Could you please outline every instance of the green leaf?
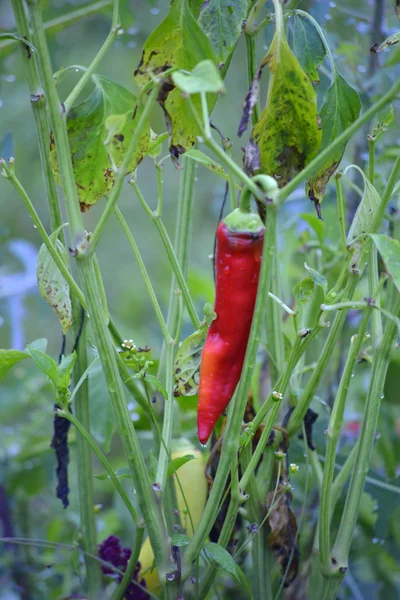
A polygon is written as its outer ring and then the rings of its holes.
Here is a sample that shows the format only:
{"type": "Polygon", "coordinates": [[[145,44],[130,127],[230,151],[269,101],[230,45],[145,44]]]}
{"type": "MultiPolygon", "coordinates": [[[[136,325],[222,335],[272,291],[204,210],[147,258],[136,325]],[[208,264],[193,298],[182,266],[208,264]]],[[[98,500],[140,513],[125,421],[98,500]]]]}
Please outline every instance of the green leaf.
{"type": "Polygon", "coordinates": [[[182,547],[187,545],[190,543],[191,539],[188,535],[184,534],[173,534],[171,538],[171,545],[173,546],[182,547]]]}
{"type": "Polygon", "coordinates": [[[201,62],[194,68],[190,74],[179,71],[172,73],[171,77],[176,87],[186,94],[195,94],[204,92],[224,93],[225,89],[224,84],[221,78],[218,70],[213,61],[209,60],[206,60],[201,62]]]}
{"type": "Polygon", "coordinates": [[[247,15],[247,0],[211,0],[204,2],[198,21],[200,26],[206,34],[210,41],[220,65],[223,65],[234,49],[242,31],[243,25],[247,15]]]}
{"type": "Polygon", "coordinates": [[[312,214],[300,214],[299,216],[310,225],[315,232],[321,245],[323,244],[324,238],[325,226],[325,222],[317,217],[316,215],[312,214]]]}
{"type": "MultiPolygon", "coordinates": [[[[45,244],[42,244],[38,256],[38,261],[36,274],[40,293],[56,313],[61,325],[63,333],[66,334],[72,324],[72,306],[70,296],[70,287],[51,256],[45,244]]],[[[63,260],[66,265],[67,262],[67,250],[60,240],[58,240],[58,230],[49,237],[57,252],[63,260]]]]}
{"type": "Polygon", "coordinates": [[[154,131],[150,130],[150,143],[149,147],[147,151],[147,155],[153,157],[153,158],[158,157],[162,150],[162,145],[164,141],[169,137],[167,132],[157,135],[154,131]]]}
{"type": "Polygon", "coordinates": [[[205,324],[183,341],[176,355],[174,373],[175,382],[174,393],[175,396],[191,396],[196,394],[198,390],[200,364],[202,352],[208,329],[207,325],[205,324]]]}
{"type": "Polygon", "coordinates": [[[58,390],[66,390],[70,384],[71,376],[77,357],[76,351],[68,355],[67,357],[63,356],[61,362],[57,367],[58,374],[57,387],[58,390]]]}
{"type": "Polygon", "coordinates": [[[370,141],[376,141],[387,131],[389,126],[394,120],[394,110],[392,105],[391,105],[388,113],[385,119],[377,124],[372,130],[368,137],[370,141]]]}
{"type": "Polygon", "coordinates": [[[204,551],[208,558],[220,568],[232,575],[239,583],[241,583],[246,590],[249,596],[251,597],[250,587],[246,577],[238,564],[236,564],[231,554],[224,548],[218,544],[209,541],[204,547],[204,551]]]}
{"type": "Polygon", "coordinates": [[[312,276],[305,278],[296,284],[293,291],[296,304],[298,305],[305,304],[311,299],[314,293],[314,280],[312,276]]]}
{"type": "Polygon", "coordinates": [[[309,272],[315,284],[321,286],[325,291],[327,287],[327,282],[326,278],[317,271],[309,267],[305,261],[304,265],[305,269],[309,272]]]}
{"type": "Polygon", "coordinates": [[[173,459],[169,462],[167,473],[167,478],[168,478],[174,474],[179,468],[191,460],[195,459],[195,456],[191,454],[187,454],[189,455],[180,456],[173,459]]]}
{"type": "Polygon", "coordinates": [[[396,44],[400,41],[400,31],[399,31],[386,38],[380,45],[377,41],[371,48],[370,51],[374,53],[379,53],[388,48],[396,44]]]}
{"type": "Polygon", "coordinates": [[[326,55],[326,49],[318,31],[314,25],[310,20],[295,13],[294,20],[294,44],[293,46],[294,52],[302,68],[310,78],[314,84],[319,84],[319,75],[317,70],[324,60],[326,55]]]}
{"type": "MultiPolygon", "coordinates": [[[[320,115],[322,131],[322,139],[320,151],[322,151],[358,118],[361,107],[361,102],[358,92],[352,88],[338,72],[334,70],[333,75],[333,82],[324,95],[324,100],[320,111],[320,115]]],[[[324,196],[326,188],[330,178],[339,165],[346,148],[346,142],[335,150],[307,183],[306,191],[310,199],[319,204],[324,196]]]]}
{"type": "Polygon", "coordinates": [[[262,65],[268,63],[271,73],[266,106],[259,121],[255,126],[251,136],[258,146],[260,153],[260,172],[275,176],[280,187],[284,186],[289,181],[317,154],[321,139],[321,133],[318,127],[316,97],[315,91],[309,79],[300,66],[298,61],[292,52],[285,37],[283,32],[276,31],[270,49],[263,61],[262,65]]]}
{"type": "MultiPolygon", "coordinates": [[[[115,471],[115,474],[117,478],[127,478],[131,479],[133,477],[129,468],[125,467],[126,468],[120,468],[115,471]]],[[[102,473],[94,475],[95,478],[99,480],[103,480],[110,479],[110,476],[106,473],[102,473]]]]}
{"type": "Polygon", "coordinates": [[[12,349],[8,350],[4,349],[0,349],[0,381],[4,378],[8,371],[16,364],[22,360],[23,360],[32,356],[28,353],[12,349]]]}
{"type": "Polygon", "coordinates": [[[107,454],[110,451],[113,437],[116,430],[116,425],[115,418],[108,392],[106,383],[101,366],[98,361],[89,372],[88,378],[89,384],[89,397],[91,432],[93,436],[107,454]]]}
{"type": "Polygon", "coordinates": [[[11,39],[9,40],[19,41],[23,43],[23,45],[29,47],[32,51],[36,51],[36,48],[27,40],[19,35],[15,33],[0,33],[0,40],[4,40],[11,39]]]}
{"type": "Polygon", "coordinates": [[[29,345],[28,345],[27,349],[36,364],[49,378],[56,387],[57,384],[58,376],[57,365],[51,357],[45,353],[29,345]]]}
{"type": "Polygon", "coordinates": [[[400,242],[385,235],[381,234],[371,234],[371,237],[381,256],[388,273],[397,289],[400,293],[400,242]]]}
{"type": "MultiPolygon", "coordinates": [[[[172,67],[190,72],[203,60],[210,60],[216,63],[215,56],[210,41],[196,21],[189,7],[188,0],[174,0],[171,6],[169,14],[151,34],[145,43],[140,63],[135,72],[135,79],[139,86],[144,86],[151,80],[150,73],[160,73],[172,67]]],[[[197,124],[192,117],[187,101],[183,96],[181,91],[172,84],[171,79],[167,79],[161,89],[158,100],[163,109],[167,124],[167,128],[171,135],[170,152],[176,158],[190,148],[194,143],[199,132],[197,124]]],[[[200,112],[200,97],[196,96],[192,99],[196,109],[200,112]]]]}
{"type": "Polygon", "coordinates": [[[153,375],[147,372],[146,373],[143,378],[144,379],[149,383],[167,400],[168,400],[168,393],[162,383],[153,375]]]}
{"type": "MultiPolygon", "coordinates": [[[[133,94],[122,86],[100,75],[94,75],[92,79],[96,87],[87,99],[70,110],[67,119],[67,126],[74,172],[82,212],[87,211],[99,198],[108,194],[114,185],[115,175],[113,167],[119,167],[123,160],[142,110],[141,105],[135,110],[137,99],[133,94]]],[[[127,170],[127,174],[136,169],[146,153],[150,143],[150,128],[146,126],[127,170]]],[[[51,161],[56,180],[60,182],[55,146],[51,141],[51,161]]]]}
{"type": "Polygon", "coordinates": [[[358,237],[369,233],[377,211],[381,202],[381,199],[376,189],[370,182],[361,169],[355,165],[350,165],[344,172],[345,175],[350,168],[356,168],[362,176],[364,181],[364,189],[363,196],[359,205],[358,206],[349,230],[347,238],[347,245],[353,244],[358,237]]]}
{"type": "Polygon", "coordinates": [[[228,174],[221,165],[213,160],[208,156],[202,152],[196,149],[190,149],[185,153],[185,157],[189,158],[194,160],[222,178],[227,181],[228,179],[228,174]]]}

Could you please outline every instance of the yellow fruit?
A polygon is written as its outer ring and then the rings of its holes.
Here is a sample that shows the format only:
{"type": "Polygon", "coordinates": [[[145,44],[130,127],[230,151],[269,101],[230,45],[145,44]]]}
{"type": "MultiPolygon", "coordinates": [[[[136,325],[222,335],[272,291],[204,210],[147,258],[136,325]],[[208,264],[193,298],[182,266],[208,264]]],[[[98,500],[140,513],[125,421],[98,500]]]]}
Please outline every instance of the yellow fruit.
{"type": "MultiPolygon", "coordinates": [[[[173,443],[171,457],[173,459],[187,455],[192,455],[196,457],[186,463],[178,469],[177,475],[184,492],[195,530],[199,522],[206,502],[207,494],[207,482],[204,473],[204,465],[203,454],[198,450],[186,439],[179,439],[173,443]]],[[[153,552],[148,537],[142,547],[139,558],[142,567],[140,576],[144,576],[149,591],[156,593],[160,591],[160,584],[156,568],[151,572],[146,570],[151,568],[154,558],[153,552]]],[[[189,537],[193,534],[190,520],[187,514],[186,506],[179,486],[174,475],[175,481],[175,485],[182,526],[187,529],[189,537]]]]}

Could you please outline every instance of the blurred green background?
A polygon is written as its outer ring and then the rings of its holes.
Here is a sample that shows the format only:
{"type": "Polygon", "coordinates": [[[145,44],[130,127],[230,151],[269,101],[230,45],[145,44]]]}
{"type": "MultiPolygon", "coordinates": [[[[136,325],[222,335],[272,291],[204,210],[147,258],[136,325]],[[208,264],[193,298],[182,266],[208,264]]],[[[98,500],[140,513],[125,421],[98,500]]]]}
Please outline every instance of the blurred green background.
{"type": "MultiPolygon", "coordinates": [[[[65,512],[55,497],[54,457],[48,446],[52,433],[52,398],[44,377],[27,360],[15,368],[0,385],[0,511],[10,520],[3,519],[4,535],[38,538],[69,544],[78,538],[79,520],[75,481],[74,436],[71,432],[70,506],[65,512]]],[[[396,417],[400,363],[399,354],[390,369],[373,465],[375,479],[396,486],[397,492],[368,484],[359,527],[355,536],[350,573],[343,588],[342,598],[400,598],[399,583],[400,513],[398,508],[400,481],[394,482],[400,467],[399,421],[396,417]]],[[[6,180],[0,178],[0,347],[20,349],[37,338],[48,339],[48,352],[56,359],[61,346],[61,332],[56,316],[37,293],[35,274],[40,239],[18,195],[6,180]]],[[[398,29],[393,2],[355,0],[300,2],[298,7],[311,12],[327,32],[340,71],[360,93],[364,110],[400,76],[400,52],[395,48],[379,57],[370,55],[368,47],[398,29]]],[[[16,171],[48,230],[49,224],[34,122],[19,47],[0,44],[0,156],[16,158],[16,171]]],[[[161,348],[161,335],[138,268],[115,218],[111,216],[102,236],[97,254],[105,286],[109,308],[124,338],[132,338],[139,346],[150,345],[156,358],[161,348]]],[[[316,232],[300,215],[308,213],[314,223],[314,210],[302,189],[293,194],[281,211],[279,233],[282,299],[290,305],[293,285],[305,276],[303,261],[322,270],[332,285],[338,269],[328,269],[338,243],[334,185],[330,185],[323,206],[324,247],[315,249],[316,232]]],[[[39,549],[29,544],[17,549],[0,545],[0,599],[57,598],[80,589],[82,572],[78,553],[39,549]],[[31,594],[25,595],[18,586],[29,588],[31,594]]],[[[189,282],[199,315],[205,302],[213,302],[213,280],[210,256],[225,186],[224,181],[199,165],[196,176],[189,282]]],[[[100,65],[99,72],[138,93],[132,78],[146,37],[168,13],[168,2],[129,0],[122,4],[122,26],[124,31],[100,65]]],[[[139,246],[164,313],[166,314],[171,284],[171,269],[155,228],[138,203],[131,188],[125,185],[118,203],[139,246]]],[[[95,16],[88,17],[49,37],[54,71],[72,64],[88,65],[109,32],[111,10],[105,9],[95,16]]],[[[233,157],[241,164],[243,147],[247,140],[238,139],[236,133],[247,88],[245,43],[240,39],[226,79],[227,94],[219,99],[211,120],[233,141],[233,157]]],[[[118,442],[114,437],[114,420],[99,368],[91,375],[91,396],[94,434],[117,468],[125,465],[118,442]]],[[[133,536],[128,515],[108,482],[95,480],[98,506],[99,541],[110,534],[119,534],[127,545],[133,536]]],[[[351,313],[343,339],[332,360],[327,380],[313,406],[321,416],[315,431],[320,455],[324,453],[323,431],[329,414],[326,406],[334,399],[343,356],[358,316],[351,313]]],[[[306,467],[302,442],[295,440],[292,446],[290,460],[302,466],[294,490],[294,508],[299,512],[310,489],[303,525],[304,552],[315,523],[317,494],[311,473],[305,490],[306,467]]],[[[368,384],[368,368],[361,365],[357,370],[346,415],[349,430],[342,440],[341,452],[344,457],[354,441],[368,384]]],[[[399,146],[399,112],[377,151],[377,190],[381,190],[399,146]]],[[[168,160],[164,161],[164,222],[173,239],[180,172],[168,160]]],[[[151,158],[146,158],[138,169],[138,182],[148,203],[156,208],[156,172],[151,158]]],[[[342,167],[355,161],[362,166],[367,154],[366,129],[349,144],[342,167]]],[[[45,21],[59,17],[85,4],[78,1],[48,0],[44,13],[45,21]]],[[[10,2],[3,0],[0,4],[0,32],[15,30],[10,2]]],[[[84,216],[86,231],[92,231],[105,205],[104,199],[84,216]]],[[[184,433],[194,440],[194,410],[190,410],[182,417],[184,433]]],[[[257,54],[259,61],[267,49],[272,30],[270,26],[258,38],[257,54]]],[[[151,118],[151,127],[159,134],[165,130],[162,112],[157,106],[151,118]]],[[[70,74],[60,83],[60,95],[65,98],[80,74],[70,74]]],[[[348,183],[345,188],[349,214],[353,213],[359,197],[348,183]]],[[[318,102],[329,84],[328,71],[322,67],[318,102]]],[[[151,446],[150,432],[143,430],[140,435],[146,452],[151,446]]],[[[310,350],[309,363],[317,358],[322,340],[310,350]]],[[[192,326],[185,316],[182,339],[192,332],[192,326]]],[[[132,404],[132,417],[138,419],[136,407],[132,404]]],[[[266,77],[261,90],[265,99],[266,77]]],[[[95,463],[96,474],[103,470],[95,463]]],[[[365,295],[360,285],[359,298],[365,295]]]]}

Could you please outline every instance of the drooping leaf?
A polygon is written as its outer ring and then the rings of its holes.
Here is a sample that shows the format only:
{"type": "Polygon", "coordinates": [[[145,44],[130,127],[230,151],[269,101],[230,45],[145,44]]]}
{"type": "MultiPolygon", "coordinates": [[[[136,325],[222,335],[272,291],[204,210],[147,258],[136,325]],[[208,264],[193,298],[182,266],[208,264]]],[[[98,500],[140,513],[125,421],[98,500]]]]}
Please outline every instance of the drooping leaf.
{"type": "Polygon", "coordinates": [[[247,0],[211,0],[203,3],[198,20],[199,24],[209,39],[216,55],[220,66],[223,65],[235,47],[243,28],[243,24],[247,15],[247,0]]]}
{"type": "MultiPolygon", "coordinates": [[[[143,86],[150,80],[150,73],[159,74],[173,67],[190,72],[203,60],[210,60],[216,63],[215,55],[209,40],[193,16],[187,0],[174,0],[171,6],[169,14],[151,34],[144,45],[141,60],[135,72],[135,78],[138,85],[143,86]]],[[[170,150],[173,157],[177,158],[194,144],[196,137],[199,133],[197,124],[193,119],[189,106],[181,91],[174,86],[172,80],[169,76],[164,82],[160,90],[158,101],[163,109],[168,131],[171,137],[170,150]]],[[[200,111],[200,96],[196,96],[192,99],[196,109],[200,111]]]]}
{"type": "MultiPolygon", "coordinates": [[[[38,261],[36,274],[40,293],[56,313],[61,325],[63,333],[66,334],[72,323],[72,309],[69,285],[51,256],[45,244],[42,244],[38,256],[38,261]]],[[[62,259],[67,263],[67,252],[65,247],[57,237],[58,233],[56,230],[50,237],[51,242],[62,259]]]]}
{"type": "Polygon", "coordinates": [[[300,217],[310,225],[315,232],[317,236],[320,243],[322,244],[324,240],[325,222],[317,217],[315,214],[308,214],[304,213],[299,215],[300,217]]]}
{"type": "Polygon", "coordinates": [[[191,460],[195,459],[195,456],[192,454],[186,454],[188,455],[181,456],[171,459],[168,466],[167,474],[167,478],[173,475],[178,469],[191,460]]]}
{"type": "Polygon", "coordinates": [[[296,13],[294,19],[294,52],[301,66],[314,84],[319,84],[319,75],[317,69],[322,63],[326,55],[326,49],[318,31],[312,22],[308,19],[296,13]]]}
{"type": "Polygon", "coordinates": [[[381,202],[381,199],[377,191],[362,171],[356,165],[351,165],[345,170],[344,174],[352,167],[357,169],[363,177],[364,183],[364,192],[360,203],[358,206],[349,230],[347,238],[347,244],[349,245],[353,243],[358,237],[369,233],[377,211],[381,202]]]}
{"type": "Polygon", "coordinates": [[[316,94],[309,79],[300,66],[289,46],[283,31],[276,31],[271,46],[263,62],[269,66],[271,73],[266,106],[259,121],[254,127],[251,138],[259,145],[261,172],[274,176],[277,180],[280,187],[284,185],[303,169],[306,164],[317,154],[321,139],[321,133],[318,126],[317,115],[316,94]]]}
{"type": "Polygon", "coordinates": [[[277,561],[280,564],[282,576],[286,574],[285,586],[289,586],[296,579],[299,563],[299,551],[295,543],[297,531],[297,524],[295,516],[290,507],[291,498],[291,494],[285,492],[284,488],[285,484],[280,483],[277,487],[276,494],[274,490],[267,494],[267,505],[270,512],[268,519],[271,531],[268,537],[268,544],[274,553],[277,561]],[[286,572],[289,565],[288,573],[286,572]]]}
{"type": "Polygon", "coordinates": [[[176,87],[186,94],[209,93],[221,93],[225,92],[225,87],[219,72],[214,62],[210,60],[205,60],[197,64],[190,74],[179,71],[172,73],[171,78],[176,87]]]}
{"type": "Polygon", "coordinates": [[[204,551],[208,558],[220,568],[232,575],[242,585],[251,598],[251,595],[249,583],[241,568],[235,562],[231,554],[224,548],[217,543],[209,542],[204,547],[204,551]]]}
{"type": "MultiPolygon", "coordinates": [[[[333,73],[333,82],[324,95],[324,100],[320,112],[320,116],[322,131],[322,139],[320,151],[322,151],[358,118],[361,107],[361,102],[358,92],[352,88],[340,74],[335,70],[333,73]]],[[[316,208],[321,202],[330,178],[338,167],[346,148],[346,144],[343,144],[333,152],[321,167],[317,171],[313,177],[307,182],[306,191],[310,199],[316,204],[316,208]]]]}
{"type": "Polygon", "coordinates": [[[398,291],[400,292],[400,243],[399,241],[382,234],[372,234],[371,237],[379,252],[385,265],[387,271],[398,291]]]}
{"type": "Polygon", "coordinates": [[[8,40],[18,41],[22,43],[28,50],[29,51],[36,51],[36,49],[33,45],[33,44],[21,36],[15,33],[8,32],[6,33],[0,33],[0,41],[10,39],[8,40]]]}
{"type": "MultiPolygon", "coordinates": [[[[135,111],[136,97],[124,87],[100,75],[92,76],[96,88],[87,99],[70,110],[67,119],[67,126],[77,190],[82,212],[87,211],[99,198],[108,194],[114,185],[115,174],[112,166],[118,167],[122,162],[130,142],[142,110],[141,105],[135,111]]],[[[126,173],[132,172],[142,160],[150,144],[150,128],[146,125],[126,173]]],[[[51,144],[51,157],[52,165],[57,181],[60,182],[55,146],[52,139],[51,144]]]]}
{"type": "Polygon", "coordinates": [[[30,357],[29,353],[11,349],[8,350],[4,349],[0,349],[0,381],[4,378],[8,371],[16,364],[22,360],[30,357]]]}
{"type": "Polygon", "coordinates": [[[202,152],[196,149],[192,148],[185,153],[185,157],[194,160],[222,178],[227,181],[228,179],[228,174],[221,165],[202,152]]]}
{"type": "Polygon", "coordinates": [[[380,45],[378,42],[374,43],[370,50],[373,53],[379,53],[388,48],[400,42],[400,31],[399,31],[386,38],[380,45]]]}
{"type": "Polygon", "coordinates": [[[296,284],[293,291],[295,301],[297,305],[306,304],[312,297],[314,293],[314,281],[311,276],[305,278],[296,284]]]}
{"type": "Polygon", "coordinates": [[[146,373],[144,379],[149,383],[167,400],[168,400],[168,393],[162,383],[153,375],[149,373],[146,373]]]}
{"type": "Polygon", "coordinates": [[[309,272],[315,284],[321,286],[325,291],[327,287],[327,282],[326,278],[317,271],[308,266],[306,262],[304,264],[305,269],[309,272]]]}
{"type": "Polygon", "coordinates": [[[200,328],[183,341],[177,353],[175,361],[175,379],[174,396],[190,396],[196,394],[198,390],[200,362],[201,356],[207,333],[207,325],[202,325],[200,328]]]}
{"type": "Polygon", "coordinates": [[[385,119],[374,126],[371,132],[368,136],[368,139],[375,142],[387,131],[389,126],[394,120],[394,110],[392,105],[391,105],[388,113],[385,119]]]}

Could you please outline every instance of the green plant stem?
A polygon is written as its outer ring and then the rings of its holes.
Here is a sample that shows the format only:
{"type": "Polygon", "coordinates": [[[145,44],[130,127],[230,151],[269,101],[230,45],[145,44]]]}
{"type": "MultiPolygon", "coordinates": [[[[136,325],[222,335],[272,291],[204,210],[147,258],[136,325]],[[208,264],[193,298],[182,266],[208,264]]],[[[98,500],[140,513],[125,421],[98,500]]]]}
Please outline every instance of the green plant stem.
{"type": "Polygon", "coordinates": [[[373,186],[374,184],[375,170],[375,156],[376,140],[369,137],[368,136],[369,154],[368,176],[369,181],[373,186]]]}
{"type": "MultiPolygon", "coordinates": [[[[89,4],[78,9],[44,23],[44,27],[47,33],[56,33],[73,24],[79,21],[83,18],[94,14],[105,8],[107,8],[112,5],[113,0],[99,0],[101,1],[89,4]]],[[[2,57],[10,51],[13,51],[13,47],[17,42],[11,39],[0,43],[0,57],[2,57]]]]}
{"type": "MultiPolygon", "coordinates": [[[[284,352],[284,344],[282,330],[282,319],[280,306],[268,294],[267,301],[266,320],[267,342],[267,348],[270,359],[269,367],[271,383],[277,381],[280,375],[283,371],[285,361],[284,352]]],[[[274,220],[271,230],[273,230],[273,236],[266,238],[264,243],[268,244],[273,260],[270,285],[269,290],[280,299],[281,294],[280,289],[280,274],[278,262],[277,237],[277,212],[272,210],[272,213],[268,214],[268,218],[274,220]]]]}
{"type": "Polygon", "coordinates": [[[106,207],[103,212],[90,240],[89,248],[87,253],[89,256],[93,254],[101,236],[104,227],[110,215],[114,208],[119,197],[126,174],[129,172],[129,167],[134,153],[137,149],[142,133],[148,121],[148,119],[157,97],[159,88],[159,84],[155,82],[152,91],[146,104],[140,116],[124,158],[117,170],[113,187],[107,201],[106,207]]]}
{"type": "MultiPolygon", "coordinates": [[[[357,519],[361,497],[369,468],[370,458],[374,441],[377,422],[382,398],[384,384],[389,363],[394,350],[394,343],[397,331],[396,326],[392,321],[387,321],[379,349],[375,354],[371,374],[371,378],[366,401],[363,422],[355,465],[339,529],[332,552],[338,564],[339,569],[347,569],[348,557],[353,534],[357,519]]],[[[400,294],[397,293],[392,311],[396,316],[400,310],[400,294]]]]}
{"type": "Polygon", "coordinates": [[[319,546],[322,575],[328,575],[332,566],[331,555],[330,527],[332,510],[331,506],[332,494],[332,486],[334,475],[337,446],[339,440],[346,400],[353,372],[365,335],[371,312],[369,308],[364,314],[357,334],[351,338],[349,353],[347,358],[338,389],[328,427],[326,431],[326,456],[320,495],[319,526],[319,546]]]}
{"type": "MultiPolygon", "coordinates": [[[[237,198],[235,182],[232,171],[228,169],[228,182],[230,198],[231,208],[232,211],[236,209],[238,204],[237,202],[237,198]]],[[[225,151],[229,158],[232,159],[232,141],[228,138],[224,138],[222,141],[225,151]]]]}
{"type": "MultiPolygon", "coordinates": [[[[225,432],[217,474],[199,525],[187,549],[184,557],[186,569],[190,569],[190,565],[200,551],[217,516],[220,502],[224,492],[228,475],[237,450],[242,420],[248,396],[261,328],[264,318],[268,285],[272,269],[272,258],[267,244],[264,244],[263,255],[256,304],[241,378],[231,403],[232,407],[230,411],[225,432]]],[[[270,238],[272,220],[267,215],[266,226],[266,239],[270,238]]],[[[277,210],[272,205],[268,207],[268,211],[277,210]]]]}
{"type": "Polygon", "coordinates": [[[77,84],[70,93],[64,103],[66,113],[68,113],[74,104],[77,98],[85,86],[88,82],[106,53],[112,45],[119,32],[120,26],[119,0],[113,0],[113,12],[110,32],[102,46],[90,65],[85,72],[77,84]]]}
{"type": "MultiPolygon", "coordinates": [[[[76,454],[78,477],[78,489],[81,529],[83,546],[86,551],[92,554],[97,555],[97,541],[96,522],[94,510],[93,471],[90,447],[83,436],[78,435],[76,439],[76,454]]],[[[75,396],[75,409],[76,419],[86,431],[90,432],[89,393],[88,377],[84,377],[75,396]]],[[[85,560],[89,600],[97,600],[101,586],[101,574],[98,564],[85,554],[85,560]]],[[[86,334],[84,329],[81,334],[74,371],[74,381],[76,385],[87,370],[86,334]]]]}
{"type": "Polygon", "coordinates": [[[138,527],[140,519],[134,506],[107,459],[90,434],[79,420],[71,413],[64,410],[58,410],[57,415],[66,419],[73,425],[83,439],[100,461],[121,498],[130,514],[134,522],[138,527]]]}
{"type": "Polygon", "coordinates": [[[258,20],[258,16],[266,2],[266,0],[256,0],[248,15],[245,25],[245,34],[251,34],[257,32],[259,27],[258,20]]]}
{"type": "Polygon", "coordinates": [[[172,339],[169,333],[159,304],[144,263],[139,250],[127,223],[119,208],[115,206],[114,211],[121,225],[128,240],[130,246],[135,256],[152,304],[164,339],[166,343],[170,343],[172,339]]]}
{"type": "MultiPolygon", "coordinates": [[[[177,256],[164,224],[159,216],[150,209],[143,196],[136,182],[130,181],[141,204],[156,226],[162,241],[180,289],[190,318],[196,330],[200,325],[200,321],[197,315],[184,274],[177,256]]],[[[175,332],[169,315],[167,321],[167,327],[173,337],[175,332]]],[[[178,304],[176,304],[176,308],[174,309],[175,319],[178,315],[178,304]]],[[[177,296],[175,287],[174,289],[174,296],[177,296]]],[[[190,219],[190,212],[187,218],[190,219]]],[[[188,166],[191,161],[187,161],[188,166]]],[[[178,219],[182,216],[179,214],[178,219]]],[[[178,229],[176,234],[178,237],[178,229]]]]}
{"type": "Polygon", "coordinates": [[[51,241],[33,205],[27,193],[19,180],[6,163],[0,159],[0,164],[3,168],[7,178],[18,192],[23,201],[28,212],[32,219],[32,221],[48,251],[51,256],[69,285],[72,293],[75,295],[83,307],[86,307],[86,302],[83,294],[78,285],[73,278],[68,268],[62,258],[56,250],[51,241]]]}
{"type": "Polygon", "coordinates": [[[164,409],[162,435],[163,442],[160,446],[159,455],[157,464],[156,481],[160,487],[162,494],[165,490],[167,478],[167,471],[171,453],[172,431],[173,422],[174,396],[173,389],[174,345],[173,341],[167,346],[166,353],[166,389],[168,397],[164,404],[164,409]]]}
{"type": "Polygon", "coordinates": [[[337,198],[338,214],[339,226],[343,255],[347,256],[348,251],[347,250],[346,221],[345,210],[345,204],[342,183],[342,173],[338,171],[335,175],[337,198]]]}
{"type": "MultiPolygon", "coordinates": [[[[307,412],[309,406],[315,394],[319,384],[324,374],[334,348],[340,335],[346,319],[347,314],[347,310],[345,309],[336,314],[333,324],[331,327],[316,368],[309,380],[303,393],[290,417],[287,429],[289,436],[293,436],[300,427],[303,420],[307,412]]],[[[358,280],[357,276],[352,276],[347,285],[345,291],[345,297],[352,299],[358,280]]]]}
{"type": "MultiPolygon", "coordinates": [[[[118,370],[114,349],[105,321],[103,309],[99,302],[99,295],[92,261],[86,256],[83,260],[78,260],[76,264],[87,302],[87,306],[96,345],[98,349],[120,436],[136,488],[138,503],[144,519],[153,550],[157,567],[162,582],[169,563],[168,539],[161,513],[141,451],[138,439],[130,416],[118,370]]],[[[55,140],[61,179],[71,231],[72,241],[78,252],[82,249],[85,238],[70,155],[65,116],[62,112],[54,82],[51,64],[39,5],[30,1],[29,6],[34,34],[34,40],[40,62],[43,79],[55,140]]]]}
{"type": "Polygon", "coordinates": [[[383,332],[382,319],[382,315],[380,311],[381,304],[380,299],[380,294],[375,291],[378,289],[379,282],[378,259],[378,253],[375,244],[371,244],[370,246],[368,262],[368,286],[370,298],[373,298],[375,306],[377,310],[372,311],[371,318],[371,330],[373,351],[376,352],[380,344],[383,332]]]}
{"type": "Polygon", "coordinates": [[[143,540],[144,536],[144,528],[139,526],[136,530],[136,535],[135,542],[128,564],[121,582],[117,589],[113,595],[111,600],[123,600],[125,592],[127,588],[131,581],[132,581],[137,564],[143,540]]]}
{"type": "Polygon", "coordinates": [[[400,150],[397,156],[387,183],[386,187],[374,218],[373,224],[371,228],[371,233],[375,233],[378,229],[382,221],[391,198],[393,190],[400,176],[400,150]]]}
{"type": "MultiPolygon", "coordinates": [[[[248,84],[250,88],[255,77],[257,69],[256,46],[255,42],[256,40],[256,36],[253,32],[252,34],[245,32],[246,47],[247,55],[247,62],[248,84]]],[[[260,117],[260,107],[258,99],[254,106],[252,116],[252,122],[253,126],[259,121],[260,117]]]]}
{"type": "MultiPolygon", "coordinates": [[[[47,118],[45,99],[38,72],[36,56],[35,52],[28,53],[21,43],[20,46],[23,59],[26,66],[28,84],[30,95],[32,109],[36,123],[40,156],[43,172],[43,176],[45,188],[49,209],[51,230],[54,231],[62,225],[62,219],[58,200],[56,184],[53,175],[50,162],[50,155],[48,149],[50,137],[50,131],[47,118]]],[[[19,35],[24,38],[30,41],[30,34],[24,6],[19,0],[12,0],[12,6],[19,35]]],[[[63,242],[63,232],[60,231],[59,237],[63,242]]]]}
{"type": "Polygon", "coordinates": [[[297,175],[287,184],[279,190],[278,198],[280,206],[292,192],[302,183],[313,175],[318,168],[322,166],[335,150],[344,144],[364,125],[370,121],[373,116],[388,104],[392,102],[398,94],[400,90],[400,80],[398,80],[380,99],[347,128],[327,147],[317,154],[315,158],[297,175]]]}

